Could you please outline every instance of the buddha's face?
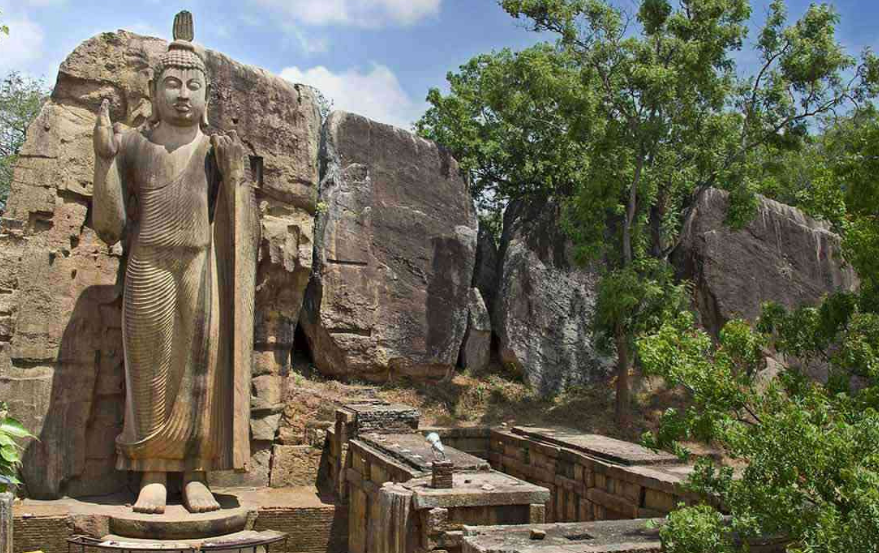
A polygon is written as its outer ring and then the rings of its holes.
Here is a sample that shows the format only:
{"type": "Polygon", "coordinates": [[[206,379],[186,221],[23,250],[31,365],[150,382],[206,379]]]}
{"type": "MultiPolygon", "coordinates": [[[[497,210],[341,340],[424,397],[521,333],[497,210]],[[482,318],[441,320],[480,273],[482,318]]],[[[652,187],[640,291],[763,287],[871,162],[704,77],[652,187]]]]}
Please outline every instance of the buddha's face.
{"type": "Polygon", "coordinates": [[[199,69],[184,69],[169,67],[164,70],[155,86],[155,103],[160,120],[175,126],[185,127],[199,124],[205,111],[207,102],[206,92],[207,88],[204,75],[199,69]]]}

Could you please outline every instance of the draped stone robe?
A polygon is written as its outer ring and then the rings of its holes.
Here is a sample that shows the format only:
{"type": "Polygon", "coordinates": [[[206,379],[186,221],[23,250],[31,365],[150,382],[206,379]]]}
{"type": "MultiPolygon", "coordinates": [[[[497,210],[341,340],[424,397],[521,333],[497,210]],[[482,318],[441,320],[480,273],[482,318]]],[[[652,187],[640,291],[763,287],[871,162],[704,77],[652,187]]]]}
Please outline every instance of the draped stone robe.
{"type": "Polygon", "coordinates": [[[168,152],[149,141],[144,131],[125,134],[117,163],[128,204],[127,261],[123,294],[123,334],[126,381],[126,404],[124,430],[117,438],[117,469],[141,471],[202,471],[246,468],[249,457],[249,411],[255,271],[259,226],[251,185],[240,185],[232,196],[226,198],[208,136],[202,136],[177,176],[166,182],[156,182],[155,164],[171,164],[168,152]]]}

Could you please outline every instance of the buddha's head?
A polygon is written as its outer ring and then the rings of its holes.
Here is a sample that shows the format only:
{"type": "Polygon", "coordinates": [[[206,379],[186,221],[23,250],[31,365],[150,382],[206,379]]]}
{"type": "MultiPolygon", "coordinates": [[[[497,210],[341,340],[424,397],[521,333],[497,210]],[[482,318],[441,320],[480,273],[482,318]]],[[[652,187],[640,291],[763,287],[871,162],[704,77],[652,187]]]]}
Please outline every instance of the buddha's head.
{"type": "Polygon", "coordinates": [[[161,122],[175,126],[184,127],[202,124],[207,126],[207,111],[209,84],[205,64],[192,45],[192,19],[189,12],[182,12],[175,17],[174,34],[175,41],[170,44],[168,52],[159,61],[153,72],[153,78],[150,82],[150,92],[153,108],[152,122],[161,122]]]}

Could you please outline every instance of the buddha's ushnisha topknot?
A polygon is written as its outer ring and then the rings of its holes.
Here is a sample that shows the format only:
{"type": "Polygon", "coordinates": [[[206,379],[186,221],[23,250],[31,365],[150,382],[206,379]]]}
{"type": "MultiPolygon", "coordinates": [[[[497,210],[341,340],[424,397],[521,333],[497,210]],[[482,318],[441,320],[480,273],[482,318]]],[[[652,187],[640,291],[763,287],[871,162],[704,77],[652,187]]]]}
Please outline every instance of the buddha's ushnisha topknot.
{"type": "Polygon", "coordinates": [[[173,30],[173,39],[176,41],[180,40],[181,41],[192,42],[194,38],[194,28],[192,14],[188,11],[185,10],[180,12],[175,16],[173,30]]]}
{"type": "Polygon", "coordinates": [[[195,51],[192,41],[194,37],[194,27],[192,15],[189,11],[182,11],[175,16],[173,28],[173,34],[174,40],[169,46],[168,52],[161,57],[155,69],[156,78],[167,68],[172,67],[180,69],[197,69],[207,76],[206,68],[203,60],[195,51]]]}

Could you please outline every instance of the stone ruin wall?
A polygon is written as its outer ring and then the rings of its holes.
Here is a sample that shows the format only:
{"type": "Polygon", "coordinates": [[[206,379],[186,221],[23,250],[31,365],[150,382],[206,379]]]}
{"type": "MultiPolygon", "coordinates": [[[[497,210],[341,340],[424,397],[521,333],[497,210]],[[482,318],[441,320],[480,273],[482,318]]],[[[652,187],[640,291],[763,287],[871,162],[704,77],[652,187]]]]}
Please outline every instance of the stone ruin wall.
{"type": "MultiPolygon", "coordinates": [[[[659,465],[629,465],[602,459],[560,444],[547,443],[538,437],[521,434],[506,428],[467,427],[463,428],[421,428],[421,433],[438,432],[444,444],[487,460],[493,469],[549,489],[552,498],[545,505],[546,522],[584,522],[661,517],[674,509],[679,502],[687,502],[698,499],[683,490],[680,486],[691,468],[666,457],[659,465]]],[[[642,452],[646,450],[634,444],[627,444],[635,451],[642,452]]]]}

